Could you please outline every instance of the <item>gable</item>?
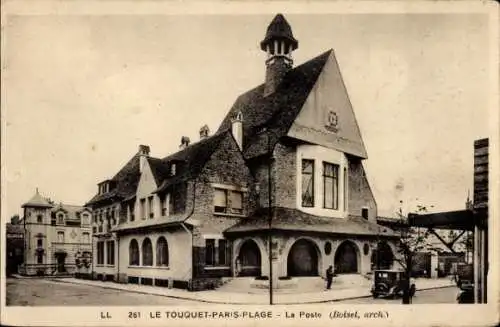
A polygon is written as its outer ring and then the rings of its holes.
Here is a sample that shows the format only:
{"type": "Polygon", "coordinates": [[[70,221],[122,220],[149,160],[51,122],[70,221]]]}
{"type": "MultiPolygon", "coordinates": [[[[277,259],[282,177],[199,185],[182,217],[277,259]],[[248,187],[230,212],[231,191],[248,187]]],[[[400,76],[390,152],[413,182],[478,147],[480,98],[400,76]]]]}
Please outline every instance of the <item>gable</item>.
{"type": "Polygon", "coordinates": [[[157,185],[155,177],[153,174],[150,164],[148,160],[144,160],[143,170],[140,177],[136,192],[137,198],[141,198],[149,195],[153,193],[157,189],[157,185]]]}
{"type": "Polygon", "coordinates": [[[356,118],[346,89],[341,74],[338,64],[333,51],[332,51],[321,73],[306,100],[302,108],[288,131],[287,135],[291,137],[330,148],[362,158],[367,159],[367,154],[356,118]]]}

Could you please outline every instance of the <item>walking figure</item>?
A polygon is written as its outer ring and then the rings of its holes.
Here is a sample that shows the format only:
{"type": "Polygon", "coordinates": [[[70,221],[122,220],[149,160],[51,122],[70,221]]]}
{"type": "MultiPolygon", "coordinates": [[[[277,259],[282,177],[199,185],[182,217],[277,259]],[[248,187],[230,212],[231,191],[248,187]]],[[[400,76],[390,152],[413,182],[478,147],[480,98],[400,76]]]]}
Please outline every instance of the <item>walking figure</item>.
{"type": "Polygon", "coordinates": [[[331,287],[332,282],[334,273],[333,271],[333,267],[330,265],[326,271],[326,277],[327,283],[326,288],[329,290],[331,287]]]}

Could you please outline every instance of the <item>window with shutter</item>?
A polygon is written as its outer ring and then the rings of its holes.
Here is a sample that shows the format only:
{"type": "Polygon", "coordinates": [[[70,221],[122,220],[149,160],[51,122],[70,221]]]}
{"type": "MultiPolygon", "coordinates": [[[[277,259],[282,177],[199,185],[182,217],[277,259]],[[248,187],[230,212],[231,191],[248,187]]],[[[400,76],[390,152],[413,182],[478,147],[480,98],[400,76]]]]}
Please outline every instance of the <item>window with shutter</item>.
{"type": "Polygon", "coordinates": [[[234,213],[239,214],[243,214],[243,195],[241,192],[233,191],[231,193],[231,212],[234,213]]]}
{"type": "Polygon", "coordinates": [[[219,189],[215,189],[214,194],[214,211],[218,213],[223,213],[227,212],[227,195],[226,190],[219,189]]]}

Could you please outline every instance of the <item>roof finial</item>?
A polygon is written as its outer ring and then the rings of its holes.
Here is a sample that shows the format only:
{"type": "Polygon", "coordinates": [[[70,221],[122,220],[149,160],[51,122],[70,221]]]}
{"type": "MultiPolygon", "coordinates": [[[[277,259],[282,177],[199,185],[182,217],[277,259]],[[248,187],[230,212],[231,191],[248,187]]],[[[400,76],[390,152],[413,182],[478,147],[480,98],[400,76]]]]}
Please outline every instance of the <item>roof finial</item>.
{"type": "Polygon", "coordinates": [[[39,194],[39,191],[37,186],[36,189],[36,194],[39,194]]]}

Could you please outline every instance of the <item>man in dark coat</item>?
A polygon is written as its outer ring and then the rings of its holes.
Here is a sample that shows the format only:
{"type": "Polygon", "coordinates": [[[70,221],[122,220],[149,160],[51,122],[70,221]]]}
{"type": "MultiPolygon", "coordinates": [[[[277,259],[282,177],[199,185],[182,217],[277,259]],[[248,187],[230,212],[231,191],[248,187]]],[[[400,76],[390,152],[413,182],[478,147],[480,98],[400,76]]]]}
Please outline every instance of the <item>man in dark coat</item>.
{"type": "Polygon", "coordinates": [[[326,288],[329,290],[331,287],[332,282],[334,274],[333,269],[334,268],[330,265],[326,271],[326,277],[327,283],[326,288]]]}

